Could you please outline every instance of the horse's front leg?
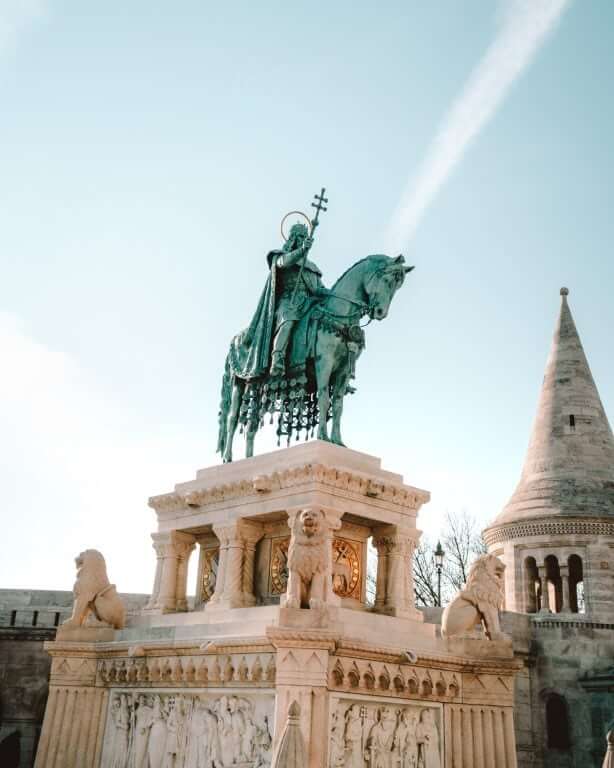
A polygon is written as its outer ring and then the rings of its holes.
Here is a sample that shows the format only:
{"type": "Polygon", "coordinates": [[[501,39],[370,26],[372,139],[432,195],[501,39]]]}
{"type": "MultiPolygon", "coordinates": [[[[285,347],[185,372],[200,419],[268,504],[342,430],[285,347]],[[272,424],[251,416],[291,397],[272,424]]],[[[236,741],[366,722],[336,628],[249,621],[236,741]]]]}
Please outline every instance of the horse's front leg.
{"type": "Polygon", "coordinates": [[[254,442],[256,431],[257,430],[249,429],[246,435],[246,458],[252,457],[254,452],[254,442]]]}
{"type": "Polygon", "coordinates": [[[341,437],[341,428],[340,430],[344,399],[349,381],[350,377],[349,368],[338,373],[333,384],[332,407],[332,422],[331,441],[336,444],[345,447],[341,437]]]}
{"type": "Polygon", "coordinates": [[[232,462],[232,451],[234,435],[237,427],[239,412],[243,391],[243,387],[235,378],[232,391],[231,402],[227,419],[226,436],[226,440],[223,455],[223,462],[226,463],[232,462]]]}
{"type": "Polygon", "coordinates": [[[329,441],[327,426],[328,411],[330,404],[330,381],[335,362],[335,343],[337,340],[335,336],[327,332],[322,332],[318,339],[316,362],[316,375],[319,416],[319,423],[317,436],[319,440],[329,441]]]}

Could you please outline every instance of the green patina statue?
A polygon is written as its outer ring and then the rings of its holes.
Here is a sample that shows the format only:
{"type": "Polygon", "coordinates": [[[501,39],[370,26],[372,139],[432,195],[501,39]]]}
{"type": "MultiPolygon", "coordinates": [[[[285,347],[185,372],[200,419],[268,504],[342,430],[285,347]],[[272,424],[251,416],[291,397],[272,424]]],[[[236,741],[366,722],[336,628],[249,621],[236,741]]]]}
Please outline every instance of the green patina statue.
{"type": "Polygon", "coordinates": [[[323,286],[319,269],[307,256],[313,244],[313,236],[326,200],[323,189],[312,205],[317,209],[310,230],[304,223],[294,223],[282,249],[271,251],[267,256],[269,274],[251,325],[232,339],[225,366],[219,421],[218,450],[226,463],[232,461],[233,438],[239,423],[247,438],[246,456],[253,456],[254,435],[269,413],[271,422],[277,413],[277,439],[313,435],[316,427],[318,438],[342,445],[340,426],[344,395],[354,391],[350,384],[355,372],[355,361],[364,348],[364,332],[359,321],[364,317],[381,320],[386,317],[393,296],[413,267],[406,266],[402,256],[371,255],[357,262],[340,277],[330,291],[323,286]],[[327,423],[332,417],[332,431],[329,439],[327,423]]]}

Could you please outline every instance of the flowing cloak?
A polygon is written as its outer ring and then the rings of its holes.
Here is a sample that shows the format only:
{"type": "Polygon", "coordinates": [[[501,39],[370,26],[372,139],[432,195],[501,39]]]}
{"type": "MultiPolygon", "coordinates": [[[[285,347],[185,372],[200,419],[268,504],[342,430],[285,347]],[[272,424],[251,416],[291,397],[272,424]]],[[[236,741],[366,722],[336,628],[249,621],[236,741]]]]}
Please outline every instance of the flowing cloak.
{"type": "MultiPolygon", "coordinates": [[[[273,250],[266,255],[270,270],[256,310],[248,328],[235,336],[232,340],[228,359],[232,373],[243,380],[248,381],[259,378],[269,370],[272,341],[275,330],[275,316],[278,282],[278,259],[286,254],[281,250],[273,250]]],[[[320,275],[319,270],[306,259],[305,270],[320,275]]]]}

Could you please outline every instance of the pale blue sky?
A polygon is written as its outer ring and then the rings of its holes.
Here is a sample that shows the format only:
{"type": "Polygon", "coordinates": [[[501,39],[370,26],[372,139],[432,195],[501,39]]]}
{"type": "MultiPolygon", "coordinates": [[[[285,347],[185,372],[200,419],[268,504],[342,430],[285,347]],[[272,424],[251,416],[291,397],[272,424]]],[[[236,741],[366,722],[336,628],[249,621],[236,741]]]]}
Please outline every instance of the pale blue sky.
{"type": "MultiPolygon", "coordinates": [[[[0,487],[3,503],[0,586],[70,588],[74,573],[72,557],[84,547],[101,548],[120,590],[149,590],[154,565],[148,537],[155,520],[145,501],[214,462],[219,389],[227,342],[250,318],[266,276],[265,252],[279,246],[278,221],[287,210],[305,207],[323,184],[331,199],[312,252],[329,286],[352,261],[382,249],[387,226],[409,178],[417,172],[446,114],[496,34],[503,3],[493,0],[418,2],[149,2],[92,3],[0,1],[0,346],[4,359],[0,383],[0,487]]],[[[366,351],[358,364],[358,390],[346,407],[343,436],[349,446],[381,456],[385,467],[403,473],[407,482],[430,489],[434,498],[420,517],[420,527],[435,537],[445,510],[466,508],[485,523],[506,503],[519,476],[563,284],[570,286],[570,303],[607,411],[614,416],[612,215],[614,111],[612,107],[614,5],[608,0],[575,0],[423,216],[405,256],[416,266],[383,322],[368,327],[366,351]]]]}

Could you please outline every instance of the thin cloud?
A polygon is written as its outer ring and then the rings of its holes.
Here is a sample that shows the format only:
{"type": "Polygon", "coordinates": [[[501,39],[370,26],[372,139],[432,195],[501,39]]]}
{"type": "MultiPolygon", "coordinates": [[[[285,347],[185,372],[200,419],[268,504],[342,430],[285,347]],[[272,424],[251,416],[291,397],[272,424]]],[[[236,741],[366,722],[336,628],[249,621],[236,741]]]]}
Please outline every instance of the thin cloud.
{"type": "Polygon", "coordinates": [[[473,140],[500,106],[513,83],[528,67],[555,27],[572,0],[510,0],[503,8],[498,34],[469,78],[460,95],[450,108],[417,176],[410,181],[390,225],[387,238],[391,250],[402,248],[412,237],[423,215],[473,140]]]}
{"type": "Polygon", "coordinates": [[[74,557],[78,552],[91,547],[100,549],[107,559],[112,577],[121,591],[145,591],[151,588],[154,560],[149,533],[155,529],[155,515],[147,506],[147,496],[173,489],[174,482],[195,476],[194,458],[202,454],[201,440],[195,435],[152,428],[144,432],[131,418],[130,410],[118,402],[67,354],[42,343],[27,333],[19,317],[0,311],[0,344],[3,366],[0,378],[0,483],[4,509],[9,510],[4,527],[6,534],[0,544],[0,584],[6,587],[70,589],[74,576],[74,557]],[[27,541],[27,547],[15,548],[14,541],[27,541]]]}

